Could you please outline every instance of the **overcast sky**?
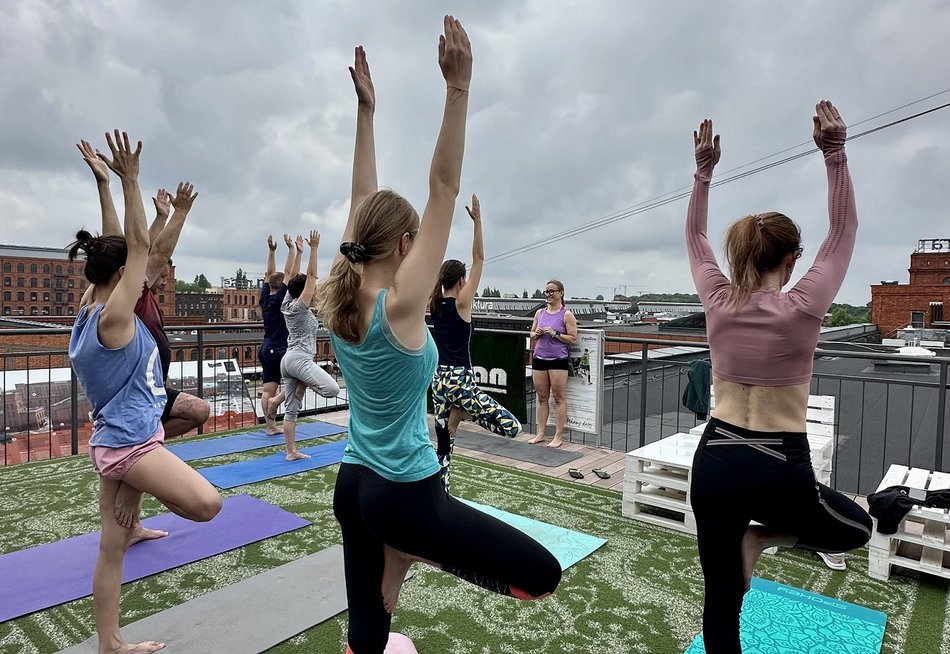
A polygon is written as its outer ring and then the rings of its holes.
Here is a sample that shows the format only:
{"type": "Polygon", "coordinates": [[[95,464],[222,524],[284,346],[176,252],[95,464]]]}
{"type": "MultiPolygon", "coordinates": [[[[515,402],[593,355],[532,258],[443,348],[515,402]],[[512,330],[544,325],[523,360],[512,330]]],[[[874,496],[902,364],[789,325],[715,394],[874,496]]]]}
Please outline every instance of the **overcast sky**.
{"type": "MultiPolygon", "coordinates": [[[[949,92],[854,127],[859,122],[950,88],[950,4],[942,0],[899,2],[838,1],[613,2],[541,0],[397,1],[171,2],[6,0],[0,28],[0,202],[0,244],[65,246],[79,227],[99,227],[95,183],[74,145],[82,137],[105,151],[103,131],[117,127],[144,141],[141,182],[144,193],[189,179],[200,193],[174,256],[179,279],[205,274],[213,283],[240,267],[253,274],[264,271],[267,233],[321,231],[321,274],[325,274],[348,210],[356,100],[347,68],[359,43],[366,49],[377,93],[376,132],[379,182],[405,195],[420,212],[425,203],[428,168],[444,102],[444,85],[436,60],[442,14],[455,13],[469,32],[475,56],[462,190],[447,257],[470,259],[471,227],[464,206],[474,191],[481,199],[488,258],[689,187],[694,169],[691,131],[708,115],[722,137],[722,173],[798,145],[783,157],[810,147],[814,103],[823,97],[835,101],[853,134],[950,101],[949,92]]],[[[853,262],[837,301],[861,305],[870,300],[869,285],[884,279],[908,280],[909,255],[919,238],[950,238],[950,108],[856,140],[847,146],[861,224],[853,262]]],[[[566,284],[568,297],[648,292],[693,292],[683,240],[685,198],[486,267],[482,283],[509,292],[533,291],[554,276],[566,284]]],[[[747,213],[780,210],[801,224],[808,264],[827,230],[826,179],[821,156],[814,154],[711,190],[710,235],[719,253],[726,224],[747,213]]],[[[121,211],[120,184],[112,184],[121,211]]]]}

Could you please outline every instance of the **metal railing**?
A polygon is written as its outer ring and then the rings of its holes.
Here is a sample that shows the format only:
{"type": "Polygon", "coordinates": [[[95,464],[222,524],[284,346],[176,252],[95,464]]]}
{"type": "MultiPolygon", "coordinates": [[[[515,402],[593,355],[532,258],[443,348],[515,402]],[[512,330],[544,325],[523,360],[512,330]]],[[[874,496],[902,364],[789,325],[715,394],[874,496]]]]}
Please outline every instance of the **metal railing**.
{"type": "MultiPolygon", "coordinates": [[[[947,387],[950,357],[910,357],[878,352],[837,349],[834,343],[821,343],[817,349],[810,394],[835,396],[835,450],[832,481],[837,490],[865,495],[874,491],[890,463],[935,470],[950,470],[950,454],[945,446],[948,420],[947,387]]],[[[708,345],[700,342],[606,337],[606,343],[623,343],[635,351],[622,355],[605,355],[603,390],[603,426],[597,435],[567,430],[564,437],[571,442],[629,451],[705,422],[683,406],[682,397],[688,383],[687,372],[692,359],[709,357],[708,345]],[[700,352],[662,358],[648,358],[648,349],[658,347],[702,348],[700,352]]],[[[534,397],[529,389],[529,430],[534,430],[534,397]]]]}
{"type": "MultiPolygon", "coordinates": [[[[5,337],[68,335],[71,330],[65,327],[16,329],[0,332],[0,343],[6,342],[7,350],[0,355],[3,400],[0,404],[0,466],[85,452],[92,428],[89,414],[91,407],[69,363],[67,350],[55,348],[41,350],[26,346],[14,351],[5,337]]],[[[195,433],[208,433],[258,425],[262,421],[259,401],[262,385],[256,353],[262,336],[262,323],[217,323],[212,325],[167,327],[172,357],[168,386],[200,397],[209,402],[211,416],[195,433]],[[185,353],[198,355],[194,359],[185,357],[185,353]],[[247,339],[235,335],[246,332],[247,339]],[[232,356],[236,347],[238,356],[232,356]]],[[[345,396],[326,400],[308,392],[301,415],[315,414],[348,407],[345,396]]]]}
{"type": "MultiPolygon", "coordinates": [[[[936,470],[950,470],[950,453],[945,446],[948,419],[947,386],[950,357],[909,358],[880,352],[846,350],[833,343],[821,343],[817,351],[810,393],[835,396],[835,447],[833,485],[840,490],[863,494],[872,493],[887,467],[893,463],[936,470]]],[[[607,337],[608,349],[629,349],[625,354],[606,354],[603,384],[603,424],[599,434],[566,431],[566,440],[626,452],[677,432],[687,431],[702,420],[683,406],[682,397],[688,381],[686,373],[693,358],[709,358],[705,342],[607,337]],[[694,347],[694,353],[655,358],[655,348],[694,347]]],[[[82,452],[89,437],[88,404],[62,350],[26,350],[2,353],[3,404],[0,419],[0,465],[82,452]]],[[[237,390],[250,400],[251,409],[219,411],[199,431],[216,431],[258,425],[260,412],[253,410],[262,386],[259,376],[248,372],[256,367],[261,323],[168,327],[172,349],[172,379],[169,384],[204,398],[220,409],[237,390]],[[233,347],[239,347],[238,367],[243,369],[240,388],[235,389],[233,377],[207,379],[204,370],[232,359],[233,347]],[[196,362],[186,362],[177,352],[196,348],[196,362]],[[191,364],[197,366],[192,378],[182,371],[191,364]],[[176,340],[172,334],[183,332],[195,337],[176,340]],[[237,332],[247,332],[247,339],[233,336],[237,332]]],[[[526,387],[527,429],[535,431],[535,399],[529,376],[526,387]]],[[[0,343],[4,335],[69,334],[68,328],[10,330],[0,333],[0,343]]],[[[344,398],[310,407],[311,413],[347,408],[344,398]]]]}

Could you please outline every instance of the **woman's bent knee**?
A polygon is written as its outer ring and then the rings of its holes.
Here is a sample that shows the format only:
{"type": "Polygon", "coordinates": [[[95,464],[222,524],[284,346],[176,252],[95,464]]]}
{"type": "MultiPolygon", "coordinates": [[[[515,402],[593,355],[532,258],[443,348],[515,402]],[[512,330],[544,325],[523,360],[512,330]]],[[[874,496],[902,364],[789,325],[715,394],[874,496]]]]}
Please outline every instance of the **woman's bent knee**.
{"type": "Polygon", "coordinates": [[[206,522],[212,520],[220,511],[222,507],[222,498],[216,491],[212,490],[210,492],[204,493],[189,507],[192,520],[198,522],[206,522]]]}

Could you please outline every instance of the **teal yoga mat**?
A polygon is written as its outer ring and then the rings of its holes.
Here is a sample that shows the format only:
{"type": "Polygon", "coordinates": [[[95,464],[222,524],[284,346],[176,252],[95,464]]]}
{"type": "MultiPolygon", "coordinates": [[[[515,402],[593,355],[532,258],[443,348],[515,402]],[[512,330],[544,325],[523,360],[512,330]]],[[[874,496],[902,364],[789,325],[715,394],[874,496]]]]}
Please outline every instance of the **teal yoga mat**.
{"type": "Polygon", "coordinates": [[[322,445],[300,449],[299,451],[310,455],[311,458],[292,461],[285,460],[286,452],[282,451],[272,455],[229,464],[198,469],[197,471],[210,482],[219,488],[228,489],[247,484],[255,483],[307,471],[341,462],[347,439],[342,439],[322,445]]]}
{"type": "MultiPolygon", "coordinates": [[[[745,595],[740,623],[740,638],[744,654],[798,654],[802,653],[839,654],[880,654],[886,623],[886,615],[880,612],[808,591],[753,577],[751,590],[745,595]]],[[[706,654],[701,633],[683,654],[706,654]]]]}
{"type": "MultiPolygon", "coordinates": [[[[284,444],[283,435],[267,436],[264,429],[216,438],[180,442],[166,443],[166,449],[175,454],[184,461],[196,460],[275,446],[284,444]]],[[[301,422],[297,424],[295,440],[301,441],[345,432],[347,428],[320,421],[314,422],[301,422]]]]}
{"type": "Polygon", "coordinates": [[[553,554],[560,564],[562,571],[567,569],[592,553],[607,542],[605,539],[539,521],[471,501],[462,499],[465,503],[494,517],[516,528],[530,536],[541,544],[553,554]]]}

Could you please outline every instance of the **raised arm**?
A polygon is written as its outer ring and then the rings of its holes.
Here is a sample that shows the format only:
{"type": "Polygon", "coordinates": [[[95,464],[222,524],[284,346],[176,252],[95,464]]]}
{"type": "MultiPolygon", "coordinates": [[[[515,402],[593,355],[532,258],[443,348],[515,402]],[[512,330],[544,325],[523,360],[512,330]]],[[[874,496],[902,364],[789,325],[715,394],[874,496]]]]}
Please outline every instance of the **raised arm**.
{"type": "Polygon", "coordinates": [[[312,300],[317,278],[317,251],[320,239],[319,233],[315,230],[311,230],[309,235],[308,242],[310,248],[310,252],[307,271],[307,278],[299,299],[304,305],[309,306],[312,300]]]}
{"type": "Polygon", "coordinates": [[[77,147],[80,151],[84,160],[91,169],[96,180],[101,211],[101,232],[102,236],[111,235],[122,235],[122,229],[110,191],[109,182],[109,168],[96,150],[85,140],[81,140],[77,147]]]}
{"type": "Polygon", "coordinates": [[[300,273],[301,259],[302,258],[303,246],[304,241],[302,236],[298,234],[294,242],[293,259],[290,271],[290,277],[294,277],[300,273]]]}
{"type": "Polygon", "coordinates": [[[461,24],[450,15],[444,18],[444,36],[440,37],[439,62],[447,87],[443,119],[430,169],[428,202],[424,211],[421,226],[413,245],[395,274],[393,293],[386,301],[390,317],[397,320],[422,318],[445,253],[457,196],[459,191],[472,65],[471,44],[461,24]]]}
{"type": "Polygon", "coordinates": [[[480,282],[484,261],[484,249],[482,231],[482,224],[480,212],[480,204],[477,196],[473,193],[471,207],[466,206],[466,210],[473,222],[472,264],[465,285],[460,291],[457,302],[457,309],[464,319],[471,321],[472,305],[480,282]]]}
{"type": "Polygon", "coordinates": [[[170,201],[174,211],[171,217],[157,238],[149,254],[147,270],[147,283],[150,288],[158,278],[167,262],[171,258],[176,246],[186,219],[198,194],[190,182],[179,182],[175,197],[170,201]]]}
{"type": "Polygon", "coordinates": [[[833,301],[846,275],[855,243],[858,223],[853,186],[850,176],[844,147],[847,128],[838,111],[830,101],[820,101],[816,107],[816,114],[813,118],[813,136],[824,157],[827,172],[828,192],[829,230],[817,253],[814,263],[788,294],[814,316],[823,316],[833,301]]]}
{"type": "Polygon", "coordinates": [[[150,242],[154,244],[157,242],[159,236],[166,225],[170,211],[172,198],[171,194],[165,188],[159,188],[155,196],[152,198],[156,213],[155,217],[149,229],[150,242]]]}
{"type": "Polygon", "coordinates": [[[142,144],[138,142],[136,149],[132,151],[128,134],[115,129],[115,141],[108,132],[105,137],[112,154],[111,160],[101,153],[97,154],[121,180],[125,204],[124,231],[127,247],[127,257],[124,270],[116,286],[105,303],[99,323],[99,338],[104,347],[111,348],[121,348],[131,341],[135,332],[133,313],[134,307],[141,293],[141,284],[144,277],[149,249],[149,241],[144,207],[138,182],[139,160],[142,144]]]}
{"type": "MultiPolygon", "coordinates": [[[[340,242],[352,241],[352,233],[355,213],[364,200],[378,189],[374,134],[375,93],[364,49],[359,45],[355,50],[354,66],[349,68],[358,101],[356,139],[354,157],[350,208],[347,222],[340,242]]],[[[337,251],[333,261],[334,265],[343,255],[337,251]]]]}
{"type": "Polygon", "coordinates": [[[721,154],[719,134],[714,136],[712,121],[706,118],[693,134],[697,168],[694,177],[694,182],[687,213],[686,230],[686,239],[689,263],[695,286],[702,302],[706,303],[714,291],[726,289],[730,286],[729,281],[721,271],[707,236],[707,221],[709,189],[714,167],[718,162],[721,154]]]}
{"type": "Polygon", "coordinates": [[[294,274],[293,272],[295,263],[297,256],[295,245],[288,234],[284,234],[283,238],[288,251],[283,270],[284,274],[284,282],[286,285],[294,274]]]}
{"type": "Polygon", "coordinates": [[[275,252],[277,248],[277,244],[274,240],[272,235],[268,235],[267,239],[268,251],[266,264],[265,281],[270,279],[268,278],[276,272],[276,263],[275,252]]]}

